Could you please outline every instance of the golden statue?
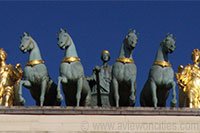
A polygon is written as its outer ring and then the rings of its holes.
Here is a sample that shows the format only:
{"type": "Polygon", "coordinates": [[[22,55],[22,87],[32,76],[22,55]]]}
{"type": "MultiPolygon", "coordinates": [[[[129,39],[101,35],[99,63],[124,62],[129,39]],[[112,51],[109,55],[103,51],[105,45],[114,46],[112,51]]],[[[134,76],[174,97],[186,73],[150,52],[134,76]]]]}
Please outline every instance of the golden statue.
{"type": "Polygon", "coordinates": [[[15,94],[16,90],[18,90],[19,83],[22,78],[22,74],[23,72],[20,64],[16,64],[16,65],[14,68],[11,64],[7,65],[5,61],[7,57],[7,54],[1,47],[0,52],[0,105],[3,106],[12,106],[17,103],[17,94],[15,94]]]}
{"type": "Polygon", "coordinates": [[[189,64],[185,66],[180,65],[178,69],[178,73],[176,73],[176,77],[177,81],[178,84],[180,89],[179,90],[179,107],[184,107],[184,102],[186,107],[195,108],[200,108],[200,70],[199,66],[200,60],[200,52],[198,49],[194,49],[192,53],[191,59],[192,59],[194,63],[193,65],[189,64]]]}

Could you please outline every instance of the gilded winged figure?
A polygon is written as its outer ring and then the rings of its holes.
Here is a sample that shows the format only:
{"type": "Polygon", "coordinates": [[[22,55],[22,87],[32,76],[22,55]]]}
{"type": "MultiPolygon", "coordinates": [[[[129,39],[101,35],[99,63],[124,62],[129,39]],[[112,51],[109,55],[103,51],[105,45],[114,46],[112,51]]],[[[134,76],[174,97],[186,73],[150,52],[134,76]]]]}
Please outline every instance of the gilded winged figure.
{"type": "Polygon", "coordinates": [[[200,60],[200,52],[198,49],[194,49],[192,53],[191,59],[194,61],[193,65],[189,64],[185,66],[180,65],[176,74],[177,83],[178,83],[180,89],[179,90],[179,107],[184,107],[184,103],[186,107],[193,108],[200,108],[200,70],[199,66],[200,60]]]}

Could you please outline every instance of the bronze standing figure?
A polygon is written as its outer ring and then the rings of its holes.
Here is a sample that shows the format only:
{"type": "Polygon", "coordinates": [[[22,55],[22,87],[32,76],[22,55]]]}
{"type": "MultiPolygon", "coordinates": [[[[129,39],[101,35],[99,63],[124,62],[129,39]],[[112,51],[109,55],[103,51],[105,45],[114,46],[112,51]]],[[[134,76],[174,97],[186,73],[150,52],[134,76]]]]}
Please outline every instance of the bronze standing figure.
{"type": "Polygon", "coordinates": [[[107,50],[103,50],[101,56],[101,60],[103,61],[103,65],[101,66],[97,66],[93,69],[93,73],[91,77],[87,78],[87,79],[89,82],[91,89],[92,89],[91,94],[91,105],[94,106],[111,106],[110,92],[110,88],[112,75],[111,76],[112,70],[112,66],[109,65],[108,62],[110,59],[110,52],[107,50]]]}

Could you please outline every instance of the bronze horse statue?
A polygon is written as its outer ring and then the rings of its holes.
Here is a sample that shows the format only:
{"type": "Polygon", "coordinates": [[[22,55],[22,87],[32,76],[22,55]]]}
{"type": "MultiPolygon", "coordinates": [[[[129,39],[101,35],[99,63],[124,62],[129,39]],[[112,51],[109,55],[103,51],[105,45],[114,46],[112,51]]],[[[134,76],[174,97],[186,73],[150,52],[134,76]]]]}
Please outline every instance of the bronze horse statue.
{"type": "Polygon", "coordinates": [[[168,59],[168,54],[171,53],[175,50],[175,39],[174,39],[172,34],[167,34],[167,35],[161,43],[158,49],[156,57],[154,62],[150,70],[149,74],[148,79],[145,84],[140,95],[140,102],[141,106],[155,107],[159,106],[164,107],[166,106],[166,101],[167,99],[171,88],[173,89],[172,96],[171,105],[172,107],[176,106],[176,101],[177,103],[176,96],[176,83],[174,80],[174,72],[168,59]]]}
{"type": "Polygon", "coordinates": [[[112,91],[114,94],[114,98],[115,104],[113,104],[117,107],[122,106],[133,106],[135,105],[136,95],[135,97],[136,91],[136,79],[137,69],[132,57],[132,54],[133,50],[136,46],[138,38],[138,35],[136,35],[136,31],[134,30],[130,30],[125,38],[121,47],[119,56],[113,66],[112,71],[113,78],[112,79],[112,85],[111,89],[113,89],[112,91]]]}
{"type": "Polygon", "coordinates": [[[62,86],[65,97],[65,102],[67,106],[86,106],[90,105],[90,97],[91,99],[90,89],[89,85],[84,75],[84,71],[81,61],[80,63],[80,58],[79,58],[73,41],[69,34],[68,34],[66,30],[61,29],[60,32],[61,33],[57,33],[58,37],[58,45],[61,49],[65,50],[65,55],[60,65],[60,75],[58,78],[58,84],[57,91],[59,92],[57,96],[59,98],[61,98],[62,97],[60,87],[61,82],[62,84],[62,86]]]}
{"type": "Polygon", "coordinates": [[[24,53],[29,52],[29,59],[27,63],[26,62],[26,67],[24,68],[23,79],[25,80],[21,80],[19,84],[19,90],[20,100],[23,101],[24,101],[23,97],[22,96],[22,86],[24,86],[27,88],[29,88],[32,96],[35,100],[36,101],[36,105],[41,106],[59,106],[61,103],[62,99],[58,99],[57,96],[57,86],[49,76],[48,72],[43,60],[42,59],[39,48],[37,44],[33,38],[27,33],[26,34],[25,32],[23,37],[21,37],[21,43],[19,47],[22,52],[24,53]]]}

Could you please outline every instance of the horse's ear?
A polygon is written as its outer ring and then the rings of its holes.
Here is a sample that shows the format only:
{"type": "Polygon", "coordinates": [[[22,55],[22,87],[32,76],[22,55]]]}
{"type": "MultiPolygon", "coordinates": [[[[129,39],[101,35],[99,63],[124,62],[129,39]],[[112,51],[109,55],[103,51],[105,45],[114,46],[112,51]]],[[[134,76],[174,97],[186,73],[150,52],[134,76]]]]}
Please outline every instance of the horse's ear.
{"type": "Polygon", "coordinates": [[[59,32],[56,32],[56,35],[59,36],[59,32]]]}
{"type": "Polygon", "coordinates": [[[24,32],[24,36],[30,36],[30,34],[26,32],[24,32]]]}
{"type": "Polygon", "coordinates": [[[133,33],[136,33],[136,30],[133,30],[133,33]]]}
{"type": "Polygon", "coordinates": [[[176,41],[176,37],[175,36],[174,41],[176,41]]]}
{"type": "Polygon", "coordinates": [[[64,31],[61,27],[60,30],[62,33],[64,31]]]}
{"type": "Polygon", "coordinates": [[[166,36],[167,38],[169,35],[169,33],[167,33],[166,36]]]}
{"type": "Polygon", "coordinates": [[[66,28],[65,30],[64,28],[64,32],[67,32],[66,28]]]}
{"type": "Polygon", "coordinates": [[[140,34],[138,33],[136,35],[138,38],[140,34]]]}
{"type": "Polygon", "coordinates": [[[132,28],[131,30],[130,28],[128,33],[131,33],[132,32],[132,28]]]}

